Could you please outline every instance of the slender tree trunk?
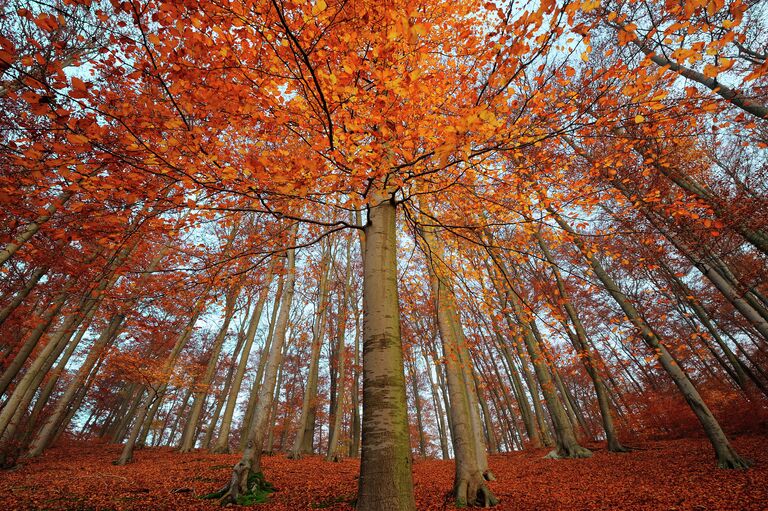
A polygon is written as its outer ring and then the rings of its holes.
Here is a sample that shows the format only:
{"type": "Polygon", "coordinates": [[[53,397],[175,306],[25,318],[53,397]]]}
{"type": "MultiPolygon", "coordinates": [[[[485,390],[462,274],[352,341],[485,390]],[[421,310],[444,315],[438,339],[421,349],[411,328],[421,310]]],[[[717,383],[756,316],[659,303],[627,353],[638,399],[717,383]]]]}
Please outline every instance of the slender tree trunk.
{"type": "Polygon", "coordinates": [[[13,298],[0,312],[0,326],[9,317],[24,300],[34,288],[42,277],[47,273],[49,268],[45,265],[40,267],[36,268],[28,278],[24,286],[15,294],[13,298]]]}
{"type": "Polygon", "coordinates": [[[586,246],[579,236],[561,216],[552,209],[548,208],[554,219],[573,239],[574,243],[591,266],[594,273],[602,283],[632,323],[638,330],[646,343],[657,355],[662,366],[672,379],[681,392],[700,422],[714,448],[718,464],[721,468],[745,468],[750,464],[739,456],[731,446],[724,432],[693,384],[679,364],[671,355],[658,336],[645,321],[617,284],[601,265],[593,253],[589,252],[586,246]]]}
{"type": "Polygon", "coordinates": [[[627,450],[620,442],[616,433],[606,388],[598,369],[599,354],[589,349],[590,344],[586,330],[572,302],[564,280],[556,263],[547,243],[539,231],[535,231],[534,236],[546,261],[550,266],[556,283],[560,301],[575,331],[567,329],[567,333],[593,384],[599,407],[609,452],[626,452],[627,450]]]}
{"type": "Polygon", "coordinates": [[[346,253],[344,286],[339,301],[337,336],[337,360],[336,364],[338,373],[336,407],[333,417],[334,422],[330,431],[328,449],[326,456],[326,461],[339,461],[342,455],[339,448],[342,431],[342,424],[345,402],[345,364],[346,360],[345,349],[346,327],[347,322],[352,281],[351,241],[346,246],[346,253]]]}
{"type": "Polygon", "coordinates": [[[422,403],[419,393],[416,372],[414,368],[414,362],[406,363],[408,369],[409,377],[411,384],[411,389],[414,399],[414,404],[416,413],[419,445],[419,454],[422,459],[426,458],[426,442],[422,414],[422,403]]]}
{"type": "Polygon", "coordinates": [[[276,324],[279,307],[285,283],[285,278],[282,273],[278,280],[277,288],[274,299],[274,304],[267,334],[260,356],[256,374],[249,398],[241,430],[240,445],[240,451],[244,450],[247,442],[247,432],[251,430],[251,423],[254,415],[253,412],[258,401],[259,390],[265,369],[271,342],[276,324]]]}
{"type": "MultiPolygon", "coordinates": [[[[261,472],[261,458],[263,446],[268,433],[267,429],[272,425],[266,424],[270,418],[275,389],[278,370],[281,363],[283,346],[285,342],[288,327],[290,310],[294,292],[295,274],[295,249],[288,249],[287,254],[286,274],[284,288],[280,302],[280,308],[276,323],[265,366],[264,382],[260,387],[250,431],[245,432],[248,439],[241,459],[233,468],[231,480],[225,488],[221,498],[221,503],[240,503],[242,496],[250,492],[254,491],[253,482],[249,481],[252,474],[257,475],[256,484],[260,484],[263,479],[261,472]]],[[[295,229],[289,243],[294,244],[295,234],[295,229]]]]}
{"type": "MultiPolygon", "coordinates": [[[[360,355],[361,323],[360,318],[361,308],[357,306],[357,298],[354,305],[355,314],[354,362],[352,388],[352,431],[351,435],[352,439],[350,446],[350,457],[360,457],[361,433],[361,427],[360,404],[359,400],[360,392],[360,355]]],[[[363,228],[358,229],[360,253],[365,254],[365,232],[363,228]]],[[[361,213],[358,211],[354,211],[354,224],[362,227],[361,213]]]]}
{"type": "Polygon", "coordinates": [[[14,256],[18,249],[33,237],[39,230],[53,215],[60,207],[67,203],[74,193],[68,190],[61,193],[54,202],[45,208],[44,213],[28,224],[23,228],[22,232],[18,234],[12,242],[8,242],[0,252],[0,267],[4,266],[6,262],[14,256]]]}
{"type": "Polygon", "coordinates": [[[95,342],[78,372],[57,403],[56,407],[30,446],[27,456],[32,457],[39,456],[52,440],[68,407],[91,371],[98,361],[106,347],[110,345],[119,331],[125,318],[122,314],[116,314],[111,319],[109,323],[95,342]]]}
{"type": "Polygon", "coordinates": [[[261,289],[258,300],[251,317],[246,334],[245,343],[229,394],[226,405],[218,438],[213,450],[216,453],[225,453],[229,452],[229,435],[236,405],[236,401],[240,391],[247,366],[248,360],[252,347],[256,333],[267,298],[274,271],[274,258],[261,289]]]}
{"type": "Polygon", "coordinates": [[[14,379],[27,361],[30,355],[63,307],[69,295],[65,290],[48,306],[44,314],[39,320],[37,325],[29,334],[11,362],[7,367],[0,378],[0,394],[4,394],[14,379]]]}
{"type": "Polygon", "coordinates": [[[496,504],[497,500],[486,484],[486,478],[490,477],[488,470],[485,444],[483,440],[482,425],[477,417],[477,399],[472,374],[471,361],[468,354],[449,275],[449,270],[444,266],[445,252],[432,229],[424,227],[421,232],[430,255],[429,269],[432,297],[436,307],[438,328],[442,342],[446,373],[451,402],[450,412],[453,428],[452,435],[455,458],[454,495],[457,506],[487,506],[496,504]]]}
{"type": "Polygon", "coordinates": [[[501,329],[494,318],[494,328],[498,350],[502,356],[502,364],[507,372],[508,378],[510,382],[526,432],[526,434],[534,449],[543,447],[544,444],[532,410],[524,389],[522,382],[513,361],[513,357],[509,349],[508,344],[503,338],[501,334],[501,329]]]}
{"type": "Polygon", "coordinates": [[[216,371],[220,353],[234,313],[235,306],[240,289],[239,281],[231,287],[227,294],[223,322],[212,346],[206,370],[198,384],[203,388],[193,393],[193,404],[189,414],[180,445],[179,451],[183,453],[189,452],[194,448],[196,441],[196,430],[202,410],[216,371]]]}
{"type": "MultiPolygon", "coordinates": [[[[48,380],[44,388],[41,390],[31,414],[29,420],[24,442],[26,443],[32,440],[33,436],[33,432],[48,401],[55,388],[60,376],[64,371],[68,362],[90,326],[91,322],[89,318],[81,327],[74,339],[68,343],[62,356],[55,369],[51,372],[45,370],[39,372],[42,374],[48,374],[48,380]]],[[[33,385],[32,388],[36,388],[39,385],[33,385]]],[[[26,404],[21,407],[26,408],[26,404]]]]}
{"type": "MultiPolygon", "coordinates": [[[[279,409],[279,405],[281,390],[283,386],[285,365],[281,363],[278,373],[277,382],[273,399],[273,403],[270,412],[270,417],[267,423],[268,425],[268,433],[265,451],[270,454],[274,452],[274,425],[277,419],[279,409]]],[[[287,428],[287,426],[285,419],[283,422],[283,432],[281,436],[280,445],[283,449],[285,432],[287,428]]],[[[284,358],[288,352],[290,347],[290,340],[284,344],[282,356],[284,358]]]]}
{"type": "Polygon", "coordinates": [[[323,253],[320,268],[320,275],[317,300],[312,330],[312,341],[308,375],[304,393],[300,417],[297,428],[297,433],[290,457],[297,460],[304,454],[312,454],[316,416],[320,353],[325,333],[325,327],[327,319],[328,289],[328,275],[330,264],[330,247],[327,243],[323,248],[323,253]]]}
{"type": "MultiPolygon", "coordinates": [[[[212,417],[209,422],[203,442],[202,447],[211,451],[211,444],[215,430],[225,403],[228,399],[233,381],[236,363],[241,350],[245,341],[245,334],[241,328],[238,337],[238,341],[235,348],[230,365],[224,380],[224,386],[221,393],[216,396],[216,406],[212,417]]],[[[247,306],[246,312],[250,309],[247,306]]]]}
{"type": "Polygon", "coordinates": [[[448,445],[448,441],[444,413],[437,386],[432,376],[432,370],[430,365],[429,358],[424,350],[422,348],[422,355],[425,362],[426,372],[431,390],[433,403],[435,411],[442,456],[444,460],[450,459],[450,455],[448,445]]]}

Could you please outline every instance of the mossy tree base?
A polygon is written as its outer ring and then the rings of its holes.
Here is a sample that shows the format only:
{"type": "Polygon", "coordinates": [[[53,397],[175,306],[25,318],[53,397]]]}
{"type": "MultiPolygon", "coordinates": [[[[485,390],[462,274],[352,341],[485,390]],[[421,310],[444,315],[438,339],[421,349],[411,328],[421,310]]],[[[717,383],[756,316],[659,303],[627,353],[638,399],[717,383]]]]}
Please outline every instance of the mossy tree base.
{"type": "Polygon", "coordinates": [[[244,484],[241,484],[241,476],[248,467],[237,467],[233,474],[232,481],[228,485],[217,491],[207,495],[202,496],[203,499],[218,500],[222,506],[233,504],[245,506],[267,502],[270,494],[277,490],[270,482],[266,481],[262,472],[249,472],[244,484]],[[243,471],[238,471],[238,468],[243,468],[243,471]]]}

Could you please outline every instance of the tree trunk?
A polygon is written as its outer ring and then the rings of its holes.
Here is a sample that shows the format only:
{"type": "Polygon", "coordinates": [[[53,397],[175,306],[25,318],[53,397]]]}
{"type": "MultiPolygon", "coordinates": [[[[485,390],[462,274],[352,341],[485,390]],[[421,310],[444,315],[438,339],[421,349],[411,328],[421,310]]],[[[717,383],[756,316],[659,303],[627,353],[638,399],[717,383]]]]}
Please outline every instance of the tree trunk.
{"type": "Polygon", "coordinates": [[[635,307],[621,290],[618,285],[605,270],[594,255],[588,251],[583,241],[579,236],[561,216],[552,209],[547,208],[561,228],[570,234],[574,243],[591,266],[595,274],[632,323],[638,330],[646,343],[658,357],[662,366],[672,379],[701,423],[715,451],[718,464],[721,468],[746,468],[750,464],[740,457],[731,446],[724,432],[693,384],[679,364],[671,355],[658,336],[645,321],[635,307]]]}
{"type": "Polygon", "coordinates": [[[62,396],[57,403],[56,407],[30,446],[27,456],[32,457],[39,456],[52,440],[69,405],[99,359],[104,349],[111,344],[119,332],[125,317],[121,314],[115,314],[92,347],[88,355],[62,396]]]}
{"type": "Polygon", "coordinates": [[[415,509],[411,468],[411,458],[400,325],[397,280],[396,206],[393,198],[383,193],[377,193],[375,199],[378,203],[370,207],[368,221],[365,227],[365,250],[363,256],[363,302],[364,306],[363,345],[363,390],[362,453],[356,510],[361,511],[410,511],[415,509]]]}
{"type": "Polygon", "coordinates": [[[61,193],[54,202],[45,208],[44,213],[28,224],[23,228],[22,232],[15,237],[14,241],[8,242],[0,252],[0,268],[18,251],[18,249],[28,241],[39,231],[40,227],[50,219],[59,207],[63,206],[73,195],[73,191],[67,190],[61,193]]]}
{"type": "Polygon", "coordinates": [[[561,273],[552,255],[548,245],[539,231],[535,231],[534,236],[543,254],[553,273],[562,305],[575,331],[567,330],[568,335],[593,384],[599,407],[609,452],[626,452],[627,450],[620,442],[616,433],[606,388],[602,378],[598,371],[599,354],[589,349],[590,343],[586,330],[572,302],[561,273]]]}
{"type": "Polygon", "coordinates": [[[447,380],[451,403],[450,412],[453,427],[452,434],[455,462],[454,496],[457,507],[480,505],[484,507],[497,504],[497,499],[486,485],[486,478],[490,477],[488,470],[485,444],[483,440],[483,431],[478,417],[477,402],[471,364],[458,313],[456,301],[449,276],[449,272],[444,263],[445,252],[442,245],[431,228],[423,227],[422,232],[430,258],[429,270],[432,298],[436,307],[438,328],[442,342],[447,380]]]}
{"type": "MultiPolygon", "coordinates": [[[[261,456],[269,425],[267,423],[270,418],[278,370],[281,363],[283,346],[285,342],[288,327],[290,310],[294,292],[295,276],[295,250],[290,248],[287,252],[287,259],[284,289],[281,297],[279,314],[277,318],[265,368],[264,381],[259,389],[258,398],[255,408],[250,431],[245,432],[247,439],[246,445],[241,459],[233,468],[232,475],[230,481],[222,493],[221,504],[230,503],[236,504],[242,502],[241,498],[254,490],[254,479],[250,476],[255,475],[255,484],[262,484],[263,480],[261,473],[261,456]]],[[[289,243],[295,243],[295,226],[289,243]]]]}
{"type": "Polygon", "coordinates": [[[320,275],[317,299],[312,330],[312,341],[308,375],[304,393],[300,417],[297,428],[297,433],[290,457],[297,460],[304,454],[313,454],[313,446],[317,400],[319,369],[319,359],[324,336],[327,318],[328,290],[328,276],[330,264],[330,245],[326,243],[323,248],[323,253],[320,268],[320,275]]]}
{"type": "Polygon", "coordinates": [[[256,373],[250,394],[243,420],[239,445],[240,451],[244,450],[247,442],[247,432],[251,430],[251,424],[253,417],[253,412],[258,401],[259,390],[261,385],[272,338],[277,320],[277,317],[285,283],[285,277],[282,273],[278,280],[271,317],[267,334],[260,355],[256,373]]]}
{"type": "Polygon", "coordinates": [[[208,355],[208,363],[201,379],[197,384],[203,389],[193,393],[194,397],[193,404],[189,414],[180,445],[179,452],[184,453],[189,452],[194,448],[196,441],[196,430],[201,412],[215,375],[219,357],[234,311],[241,284],[237,282],[229,289],[227,294],[223,322],[208,355]]]}
{"type": "Polygon", "coordinates": [[[226,405],[218,438],[212,452],[217,453],[225,453],[229,452],[229,435],[236,405],[236,401],[240,391],[247,366],[248,360],[252,347],[263,310],[265,304],[268,297],[270,285],[272,281],[274,271],[275,259],[273,259],[259,295],[258,300],[250,320],[246,334],[245,343],[229,394],[226,405]]]}
{"type": "Polygon", "coordinates": [[[328,449],[326,456],[326,461],[339,461],[341,454],[339,447],[342,430],[342,421],[345,403],[345,348],[346,326],[348,317],[349,303],[352,281],[351,241],[346,246],[346,253],[344,286],[339,301],[337,336],[337,360],[336,364],[338,373],[337,390],[337,397],[335,403],[335,412],[332,416],[334,420],[330,431],[328,449]]]}
{"type": "Polygon", "coordinates": [[[4,322],[23,301],[35,287],[39,281],[48,271],[48,267],[42,266],[35,269],[28,279],[23,288],[18,291],[10,302],[0,312],[0,324],[1,326],[4,322]]]}
{"type": "Polygon", "coordinates": [[[433,404],[435,412],[442,456],[443,461],[450,459],[450,454],[448,446],[448,441],[444,413],[437,385],[432,376],[432,370],[430,365],[429,358],[422,347],[422,355],[425,362],[426,372],[432,395],[433,404]]]}

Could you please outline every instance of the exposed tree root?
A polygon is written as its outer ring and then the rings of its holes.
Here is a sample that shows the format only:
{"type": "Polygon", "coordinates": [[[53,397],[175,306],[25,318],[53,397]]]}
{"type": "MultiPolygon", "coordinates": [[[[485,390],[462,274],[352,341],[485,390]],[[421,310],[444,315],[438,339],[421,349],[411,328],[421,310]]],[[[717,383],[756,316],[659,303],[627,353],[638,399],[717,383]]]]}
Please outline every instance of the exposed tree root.
{"type": "Polygon", "coordinates": [[[592,451],[577,444],[570,446],[560,446],[556,449],[548,453],[545,457],[547,459],[555,459],[578,458],[588,458],[593,455],[592,451]]]}
{"type": "Polygon", "coordinates": [[[484,476],[479,474],[469,475],[458,480],[455,485],[455,503],[457,507],[464,507],[468,506],[475,507],[483,507],[485,508],[495,506],[499,501],[487,486],[484,476]]]}
{"type": "Polygon", "coordinates": [[[718,458],[718,467],[723,469],[727,469],[744,470],[749,468],[754,463],[750,460],[746,459],[734,454],[725,458],[718,458]]]}
{"type": "Polygon", "coordinates": [[[618,440],[608,441],[608,445],[607,447],[609,452],[620,453],[625,453],[630,452],[634,449],[622,445],[618,440]]]}
{"type": "Polygon", "coordinates": [[[249,505],[267,502],[269,495],[275,491],[275,487],[264,479],[263,473],[259,472],[250,472],[250,468],[241,462],[233,468],[231,480],[227,485],[213,493],[206,495],[200,498],[207,499],[217,499],[222,506],[233,504],[238,505],[249,505]]]}

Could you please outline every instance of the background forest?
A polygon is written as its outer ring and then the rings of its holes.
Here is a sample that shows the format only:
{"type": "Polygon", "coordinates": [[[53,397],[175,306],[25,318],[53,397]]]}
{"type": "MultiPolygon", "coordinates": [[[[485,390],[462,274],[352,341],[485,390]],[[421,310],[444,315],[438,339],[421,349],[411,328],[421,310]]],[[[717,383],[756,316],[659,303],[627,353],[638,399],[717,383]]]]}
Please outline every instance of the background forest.
{"type": "Polygon", "coordinates": [[[259,504],[276,509],[404,510],[497,505],[504,509],[761,509],[768,504],[765,446],[768,391],[768,4],[755,0],[414,1],[328,0],[0,0],[0,474],[0,493],[13,509],[214,509],[217,504],[259,504]]]}

